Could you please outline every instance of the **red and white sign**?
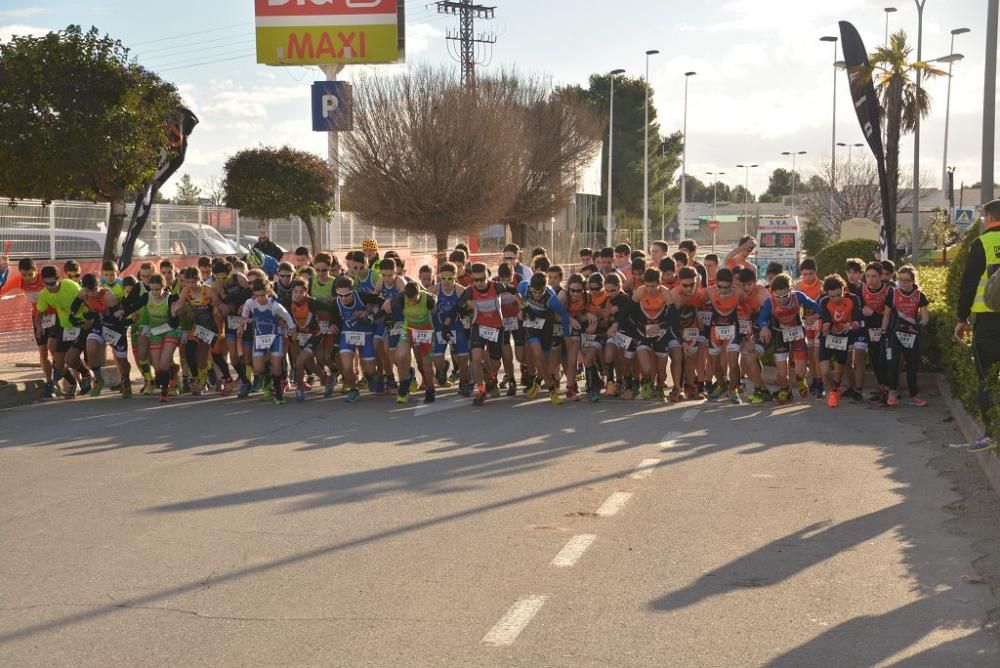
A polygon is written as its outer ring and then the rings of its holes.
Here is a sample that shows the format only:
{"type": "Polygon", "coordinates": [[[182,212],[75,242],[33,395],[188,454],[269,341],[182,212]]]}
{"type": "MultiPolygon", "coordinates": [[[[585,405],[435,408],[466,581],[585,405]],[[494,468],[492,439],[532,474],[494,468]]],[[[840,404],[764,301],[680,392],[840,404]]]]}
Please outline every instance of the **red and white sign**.
{"type": "Polygon", "coordinates": [[[373,14],[382,14],[395,16],[398,8],[398,0],[255,0],[255,13],[256,17],[281,16],[306,16],[310,17],[335,15],[342,16],[373,14]]]}
{"type": "Polygon", "coordinates": [[[717,231],[719,226],[719,221],[713,219],[708,221],[707,222],[707,226],[710,231],[717,231]]]}

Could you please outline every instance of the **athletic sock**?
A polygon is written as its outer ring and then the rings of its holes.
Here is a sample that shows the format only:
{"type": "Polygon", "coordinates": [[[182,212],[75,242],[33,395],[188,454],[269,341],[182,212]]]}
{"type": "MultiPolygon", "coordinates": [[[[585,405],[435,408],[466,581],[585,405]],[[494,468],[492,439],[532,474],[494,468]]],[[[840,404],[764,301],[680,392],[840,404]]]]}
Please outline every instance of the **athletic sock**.
{"type": "Polygon", "coordinates": [[[283,386],[281,374],[273,375],[272,376],[273,393],[276,398],[280,399],[283,397],[283,393],[282,386],[283,386]]]}
{"type": "Polygon", "coordinates": [[[212,353],[212,359],[221,372],[222,378],[229,379],[231,376],[230,368],[226,360],[225,356],[220,353],[212,353]]]}
{"type": "Polygon", "coordinates": [[[152,380],[152,376],[150,364],[147,362],[139,362],[138,366],[142,376],[147,382],[152,380]]]}

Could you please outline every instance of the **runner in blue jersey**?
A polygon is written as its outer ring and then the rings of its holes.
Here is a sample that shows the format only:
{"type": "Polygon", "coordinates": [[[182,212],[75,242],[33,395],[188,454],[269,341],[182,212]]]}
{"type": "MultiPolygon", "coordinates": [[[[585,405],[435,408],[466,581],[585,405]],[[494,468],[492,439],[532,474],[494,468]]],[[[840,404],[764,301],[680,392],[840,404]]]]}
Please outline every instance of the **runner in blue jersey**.
{"type": "Polygon", "coordinates": [[[383,300],[376,295],[355,290],[353,278],[342,276],[336,280],[335,287],[337,304],[343,325],[339,335],[339,354],[345,386],[350,388],[346,399],[348,403],[356,402],[360,395],[353,362],[355,355],[359,355],[361,360],[361,368],[371,387],[374,383],[374,376],[376,372],[374,342],[374,331],[377,314],[369,310],[368,306],[380,306],[383,300]]]}
{"type": "Polygon", "coordinates": [[[456,319],[447,327],[442,324],[442,315],[454,310],[465,288],[456,285],[457,269],[453,263],[447,262],[439,267],[438,280],[428,291],[437,298],[433,315],[434,325],[436,331],[433,354],[438,385],[448,386],[448,364],[445,354],[449,346],[459,372],[459,393],[466,397],[471,396],[472,386],[468,365],[469,345],[465,330],[460,319],[456,319]]]}
{"type": "MultiPolygon", "coordinates": [[[[397,347],[402,331],[402,321],[396,321],[394,315],[390,314],[376,322],[374,333],[375,349],[378,365],[382,371],[376,379],[376,393],[380,394],[397,389],[395,379],[392,374],[394,353],[397,347]]],[[[396,273],[396,260],[387,257],[379,262],[379,275],[374,284],[372,292],[386,301],[391,301],[400,294],[405,286],[405,280],[396,273]]]]}
{"type": "Polygon", "coordinates": [[[523,281],[518,287],[518,291],[523,301],[523,326],[525,330],[525,343],[528,354],[532,359],[538,374],[526,393],[530,399],[534,399],[538,392],[540,383],[539,377],[543,375],[548,379],[548,387],[552,404],[557,405],[561,403],[558,391],[558,380],[556,376],[556,368],[547,363],[552,344],[557,318],[560,324],[560,330],[563,337],[569,336],[571,329],[580,329],[580,324],[572,319],[554,290],[546,284],[546,274],[536,273],[528,281],[523,281]]]}

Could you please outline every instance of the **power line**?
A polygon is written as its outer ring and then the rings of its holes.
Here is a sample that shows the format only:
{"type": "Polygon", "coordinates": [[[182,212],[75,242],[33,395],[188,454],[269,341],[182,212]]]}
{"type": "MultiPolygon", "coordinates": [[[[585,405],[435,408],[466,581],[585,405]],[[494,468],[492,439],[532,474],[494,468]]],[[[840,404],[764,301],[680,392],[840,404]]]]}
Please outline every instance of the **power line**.
{"type": "Polygon", "coordinates": [[[183,38],[195,35],[210,33],[228,29],[230,28],[249,25],[254,25],[254,21],[235,24],[199,31],[180,34],[168,37],[145,41],[141,42],[133,43],[132,46],[139,46],[145,44],[149,44],[183,38]]]}
{"type": "MultiPolygon", "coordinates": [[[[229,43],[189,50],[184,52],[178,52],[148,59],[155,64],[164,65],[173,64],[176,59],[187,59],[191,54],[210,51],[230,49],[233,47],[244,47],[255,43],[255,39],[250,39],[239,42],[229,43]]],[[[196,58],[203,58],[207,56],[203,55],[196,58]]]]}
{"type": "Polygon", "coordinates": [[[475,87],[475,66],[479,61],[476,54],[476,49],[479,44],[491,46],[497,42],[495,34],[480,33],[477,37],[474,33],[474,18],[493,19],[495,7],[476,4],[471,0],[442,0],[436,3],[438,13],[458,15],[460,28],[457,32],[448,29],[446,40],[458,42],[459,46],[459,59],[463,84],[471,87],[475,87]]]}
{"type": "Polygon", "coordinates": [[[249,52],[228,58],[216,59],[179,66],[172,66],[158,71],[158,73],[187,69],[200,66],[231,61],[250,57],[256,55],[256,51],[249,51],[249,52]]]}
{"type": "Polygon", "coordinates": [[[167,52],[183,49],[188,46],[200,44],[211,43],[237,38],[245,36],[244,34],[237,34],[235,35],[228,35],[216,38],[199,40],[192,42],[154,49],[137,51],[145,55],[156,53],[167,52]]]}

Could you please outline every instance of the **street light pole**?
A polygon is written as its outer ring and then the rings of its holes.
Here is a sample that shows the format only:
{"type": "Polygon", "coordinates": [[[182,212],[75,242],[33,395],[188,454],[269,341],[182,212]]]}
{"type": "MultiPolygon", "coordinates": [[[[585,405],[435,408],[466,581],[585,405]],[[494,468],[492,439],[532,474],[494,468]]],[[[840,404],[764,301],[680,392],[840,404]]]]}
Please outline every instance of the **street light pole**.
{"type": "Polygon", "coordinates": [[[645,112],[644,139],[644,183],[643,206],[643,250],[648,252],[649,248],[649,127],[649,56],[659,54],[658,50],[646,50],[646,64],[644,84],[645,98],[644,102],[645,112]]]}
{"type": "Polygon", "coordinates": [[[606,230],[606,246],[613,246],[612,214],[613,158],[614,83],[616,76],[626,70],[620,69],[615,69],[610,72],[610,89],[609,122],[608,163],[607,186],[607,207],[606,230]]]}
{"type": "Polygon", "coordinates": [[[796,197],[796,168],[795,170],[796,158],[799,155],[804,155],[808,152],[804,151],[797,151],[799,152],[787,151],[780,153],[785,156],[791,156],[792,160],[792,171],[791,175],[792,185],[792,215],[794,218],[797,214],[796,197]]]}
{"type": "Polygon", "coordinates": [[[996,89],[998,33],[998,15],[1000,15],[1000,0],[989,0],[987,15],[987,30],[984,93],[982,148],[981,161],[981,203],[986,203],[992,200],[994,196],[995,125],[996,117],[996,89]]]}
{"type": "Polygon", "coordinates": [[[819,41],[832,43],[834,56],[833,79],[832,127],[831,152],[830,211],[831,223],[834,223],[836,179],[836,103],[837,77],[837,47],[838,37],[834,36],[822,36],[819,41]]]}
{"type": "Polygon", "coordinates": [[[693,71],[685,72],[684,103],[682,139],[683,139],[682,152],[681,196],[678,217],[678,228],[679,240],[686,238],[686,224],[685,220],[686,198],[686,156],[688,144],[687,132],[688,84],[689,78],[697,73],[693,71]]]}
{"type": "MultiPolygon", "coordinates": [[[[911,230],[912,263],[915,267],[919,263],[920,235],[919,213],[920,209],[920,113],[915,115],[914,139],[913,204],[911,230]]],[[[922,48],[923,10],[927,0],[914,0],[917,7],[918,15],[917,60],[922,62],[922,48]]],[[[922,80],[922,70],[918,69],[916,75],[916,89],[919,96],[922,80]]]]}
{"type": "Polygon", "coordinates": [[[749,177],[749,169],[760,166],[757,164],[752,164],[748,163],[746,164],[740,164],[736,167],[745,169],[745,188],[744,193],[745,197],[744,216],[744,236],[748,236],[749,204],[749,193],[748,189],[749,177]]]}
{"type": "Polygon", "coordinates": [[[947,159],[949,135],[950,117],[950,101],[952,82],[953,64],[956,62],[954,48],[955,36],[970,32],[969,28],[959,28],[951,30],[951,44],[948,59],[948,76],[946,100],[946,108],[944,138],[942,174],[942,189],[941,208],[944,209],[946,200],[946,192],[948,185],[948,164],[947,159]]]}
{"type": "Polygon", "coordinates": [[[889,30],[888,32],[889,15],[896,12],[898,10],[894,7],[884,7],[885,17],[885,44],[888,45],[888,40],[889,30]]]}

